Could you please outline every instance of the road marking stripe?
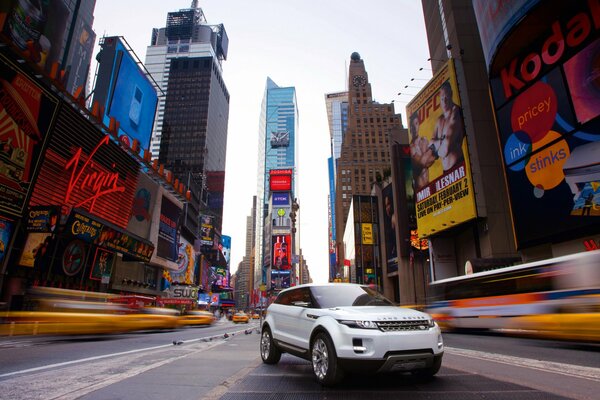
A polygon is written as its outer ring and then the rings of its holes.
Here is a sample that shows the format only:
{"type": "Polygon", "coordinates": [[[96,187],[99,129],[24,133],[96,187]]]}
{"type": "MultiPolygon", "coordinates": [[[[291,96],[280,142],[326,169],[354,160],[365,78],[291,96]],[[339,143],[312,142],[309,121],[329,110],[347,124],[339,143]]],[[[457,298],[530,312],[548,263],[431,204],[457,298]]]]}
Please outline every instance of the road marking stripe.
{"type": "Polygon", "coordinates": [[[495,353],[491,353],[450,347],[445,347],[445,352],[456,355],[474,358],[482,360],[497,362],[514,366],[518,366],[575,377],[597,381],[600,380],[600,369],[596,368],[546,361],[510,356],[495,353]]]}

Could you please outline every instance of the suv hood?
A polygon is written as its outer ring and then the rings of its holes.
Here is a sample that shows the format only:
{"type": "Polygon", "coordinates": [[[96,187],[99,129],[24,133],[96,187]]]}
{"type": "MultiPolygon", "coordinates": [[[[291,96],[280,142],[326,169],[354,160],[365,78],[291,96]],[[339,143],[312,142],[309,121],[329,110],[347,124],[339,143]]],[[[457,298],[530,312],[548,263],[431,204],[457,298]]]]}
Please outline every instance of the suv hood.
{"type": "Polygon", "coordinates": [[[416,310],[393,306],[363,306],[355,307],[338,307],[327,309],[331,312],[331,316],[337,319],[371,320],[373,321],[390,320],[413,320],[432,319],[428,314],[416,310]]]}

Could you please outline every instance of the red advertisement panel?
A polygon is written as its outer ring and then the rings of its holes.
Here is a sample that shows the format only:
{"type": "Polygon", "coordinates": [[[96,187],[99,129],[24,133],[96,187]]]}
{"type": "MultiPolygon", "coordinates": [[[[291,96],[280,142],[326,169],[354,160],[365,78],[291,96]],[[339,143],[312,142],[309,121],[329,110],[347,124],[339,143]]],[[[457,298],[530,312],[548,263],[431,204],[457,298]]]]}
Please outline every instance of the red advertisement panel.
{"type": "Polygon", "coordinates": [[[0,54],[0,211],[19,216],[23,213],[24,207],[39,160],[42,149],[55,115],[58,105],[58,100],[28,78],[25,73],[0,54]]]}

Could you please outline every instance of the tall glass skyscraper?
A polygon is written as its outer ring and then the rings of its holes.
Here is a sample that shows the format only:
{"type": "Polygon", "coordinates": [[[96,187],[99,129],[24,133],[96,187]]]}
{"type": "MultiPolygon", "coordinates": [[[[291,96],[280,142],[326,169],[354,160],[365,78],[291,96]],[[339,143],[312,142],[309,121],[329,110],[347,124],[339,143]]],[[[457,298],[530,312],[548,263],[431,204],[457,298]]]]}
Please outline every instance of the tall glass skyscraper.
{"type": "Polygon", "coordinates": [[[340,157],[342,144],[348,123],[348,90],[343,92],[329,93],[325,95],[325,100],[327,111],[330,135],[330,146],[331,156],[328,160],[329,186],[328,213],[329,253],[329,280],[331,281],[336,277],[337,267],[337,249],[336,242],[337,238],[335,206],[336,190],[336,180],[337,162],[340,157]]]}
{"type": "Polygon", "coordinates": [[[266,275],[265,266],[269,265],[271,238],[264,238],[265,219],[268,215],[269,203],[269,176],[271,170],[282,169],[289,169],[293,170],[292,189],[292,200],[296,195],[298,148],[297,142],[298,122],[298,112],[295,87],[280,87],[268,77],[262,103],[259,124],[257,187],[257,207],[255,253],[255,284],[266,282],[266,275]]]}
{"type": "Polygon", "coordinates": [[[194,1],[191,8],[167,13],[166,27],[153,29],[151,43],[147,50],[145,65],[148,71],[166,95],[159,98],[151,143],[151,153],[169,170],[187,186],[192,188],[192,200],[185,206],[194,208],[186,211],[186,227],[194,234],[197,228],[196,222],[198,213],[206,213],[214,217],[214,227],[221,232],[223,206],[229,103],[229,93],[222,76],[222,63],[227,57],[228,39],[224,26],[208,24],[202,11],[194,1]]]}

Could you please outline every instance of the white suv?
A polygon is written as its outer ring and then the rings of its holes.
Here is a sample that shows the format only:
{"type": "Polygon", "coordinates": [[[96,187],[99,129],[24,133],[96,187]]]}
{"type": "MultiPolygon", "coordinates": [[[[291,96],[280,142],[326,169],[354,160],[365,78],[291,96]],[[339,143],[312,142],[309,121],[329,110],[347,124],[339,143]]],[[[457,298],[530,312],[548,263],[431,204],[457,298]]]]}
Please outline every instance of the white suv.
{"type": "Polygon", "coordinates": [[[283,352],[311,361],[316,378],[322,385],[333,385],[341,381],[345,372],[372,372],[409,371],[418,376],[430,377],[436,374],[440,368],[443,354],[443,342],[440,329],[429,315],[415,310],[399,307],[368,286],[340,283],[302,285],[281,291],[274,302],[268,307],[266,317],[262,325],[260,348],[261,357],[264,363],[277,364],[283,352]]]}

